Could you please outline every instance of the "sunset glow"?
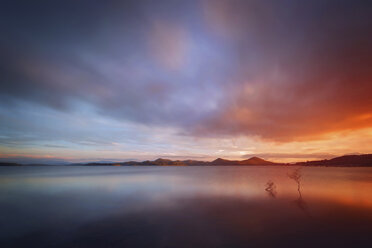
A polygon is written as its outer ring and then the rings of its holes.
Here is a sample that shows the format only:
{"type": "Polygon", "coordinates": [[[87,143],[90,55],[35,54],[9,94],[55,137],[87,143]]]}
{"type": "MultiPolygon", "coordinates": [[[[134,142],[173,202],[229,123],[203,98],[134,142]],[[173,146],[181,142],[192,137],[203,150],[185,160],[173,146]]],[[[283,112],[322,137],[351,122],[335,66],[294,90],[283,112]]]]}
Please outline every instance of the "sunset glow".
{"type": "Polygon", "coordinates": [[[363,1],[204,1],[103,1],[92,4],[88,1],[19,1],[18,5],[6,0],[0,8],[2,35],[0,39],[0,69],[1,73],[0,94],[0,160],[22,162],[73,162],[143,160],[157,158],[211,160],[220,157],[231,159],[244,159],[254,156],[280,162],[290,162],[329,158],[346,154],[372,153],[372,69],[371,5],[363,1]]]}

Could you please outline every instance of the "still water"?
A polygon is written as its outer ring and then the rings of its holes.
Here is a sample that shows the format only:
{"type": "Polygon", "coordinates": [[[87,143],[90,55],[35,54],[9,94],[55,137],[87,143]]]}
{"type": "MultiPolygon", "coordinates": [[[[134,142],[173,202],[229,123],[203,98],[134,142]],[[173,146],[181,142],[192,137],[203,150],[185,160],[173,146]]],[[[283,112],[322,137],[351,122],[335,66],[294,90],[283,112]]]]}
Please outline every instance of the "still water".
{"type": "Polygon", "coordinates": [[[372,242],[372,168],[308,167],[309,168],[260,166],[242,167],[101,167],[66,166],[49,166],[45,167],[0,167],[0,247],[183,247],[369,247],[372,242]]]}

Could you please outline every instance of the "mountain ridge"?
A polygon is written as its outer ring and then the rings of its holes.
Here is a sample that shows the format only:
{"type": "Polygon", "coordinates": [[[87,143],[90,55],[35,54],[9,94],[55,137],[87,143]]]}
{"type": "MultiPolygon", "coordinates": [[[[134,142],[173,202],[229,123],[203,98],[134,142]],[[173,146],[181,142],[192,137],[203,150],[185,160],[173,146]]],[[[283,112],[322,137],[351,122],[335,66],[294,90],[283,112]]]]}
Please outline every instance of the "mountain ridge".
{"type": "Polygon", "coordinates": [[[372,168],[372,154],[362,154],[360,155],[346,155],[337,157],[330,159],[318,160],[312,161],[300,162],[296,163],[296,165],[319,166],[346,166],[346,165],[350,167],[353,166],[371,166],[372,168]]]}
{"type": "Polygon", "coordinates": [[[341,166],[350,167],[357,166],[368,167],[372,167],[372,154],[364,154],[360,155],[346,155],[337,157],[330,159],[318,160],[302,162],[290,163],[279,163],[265,160],[256,156],[243,160],[229,160],[221,158],[218,158],[212,161],[184,160],[174,160],[159,158],[153,161],[148,160],[140,162],[133,161],[111,164],[89,163],[84,165],[120,165],[124,166],[137,165],[170,166],[263,166],[274,165],[278,166],[282,165],[291,166],[341,166]]]}
{"type": "MultiPolygon", "coordinates": [[[[104,162],[74,163],[67,165],[76,166],[80,165],[85,166],[268,166],[272,165],[277,166],[328,166],[351,167],[372,167],[372,154],[363,154],[359,155],[346,155],[337,157],[330,159],[318,160],[293,163],[279,163],[266,160],[255,156],[244,160],[229,160],[221,158],[218,158],[212,161],[186,160],[175,160],[159,158],[153,161],[147,160],[140,162],[136,161],[114,162],[108,161],[104,162]]],[[[0,166],[11,166],[34,165],[34,164],[27,164],[8,162],[0,162],[0,166]]],[[[51,164],[37,164],[38,165],[53,165],[51,164]]]]}

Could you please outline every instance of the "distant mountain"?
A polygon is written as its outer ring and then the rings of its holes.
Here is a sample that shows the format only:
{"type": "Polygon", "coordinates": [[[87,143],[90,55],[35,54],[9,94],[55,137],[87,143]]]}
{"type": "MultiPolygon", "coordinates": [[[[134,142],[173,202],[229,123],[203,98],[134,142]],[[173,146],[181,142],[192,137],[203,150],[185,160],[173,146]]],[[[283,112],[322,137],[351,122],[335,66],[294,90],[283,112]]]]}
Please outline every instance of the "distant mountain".
{"type": "Polygon", "coordinates": [[[9,162],[0,162],[0,166],[21,166],[22,164],[15,163],[9,162]]]}
{"type": "Polygon", "coordinates": [[[176,160],[164,159],[160,158],[153,161],[149,161],[149,160],[141,162],[131,161],[127,162],[115,163],[91,163],[85,165],[112,165],[131,166],[136,165],[159,166],[196,166],[194,165],[203,166],[238,166],[271,165],[287,165],[310,166],[343,166],[347,167],[358,166],[372,166],[372,154],[366,154],[364,155],[347,155],[327,160],[310,161],[304,162],[300,162],[293,164],[276,163],[262,159],[258,157],[254,157],[244,160],[230,160],[218,158],[210,162],[201,161],[193,160],[182,160],[184,161],[176,160]]]}
{"type": "Polygon", "coordinates": [[[70,164],[70,162],[63,159],[53,158],[34,158],[19,156],[15,156],[17,157],[1,158],[0,159],[0,163],[14,163],[22,165],[40,164],[53,165],[63,165],[70,164]]]}
{"type": "Polygon", "coordinates": [[[277,163],[271,162],[260,158],[258,157],[254,157],[250,158],[246,160],[240,161],[239,164],[242,165],[274,165],[279,163],[277,163]]]}
{"type": "Polygon", "coordinates": [[[303,162],[296,163],[296,165],[315,166],[367,166],[371,166],[372,168],[372,154],[366,154],[362,155],[347,155],[326,160],[311,161],[303,162]]]}
{"type": "MultiPolygon", "coordinates": [[[[88,163],[70,164],[71,165],[99,166],[249,166],[262,165],[260,166],[269,165],[286,165],[309,166],[338,166],[343,167],[364,166],[368,166],[372,167],[372,154],[366,154],[362,155],[347,155],[326,160],[322,160],[302,162],[291,164],[277,163],[265,160],[258,157],[254,157],[244,160],[229,160],[218,158],[210,162],[194,160],[173,160],[160,158],[152,161],[148,160],[140,162],[136,161],[118,162],[113,162],[109,161],[88,163]]],[[[10,162],[0,162],[0,166],[15,166],[26,165],[24,164],[14,163],[10,162]]]]}
{"type": "Polygon", "coordinates": [[[241,161],[233,160],[228,160],[220,158],[210,162],[194,160],[176,160],[164,159],[160,158],[153,161],[146,160],[142,162],[132,161],[116,163],[88,163],[84,165],[92,166],[104,166],[106,165],[111,166],[115,165],[124,166],[143,165],[150,166],[205,166],[217,166],[246,165],[274,165],[278,163],[270,162],[257,157],[254,157],[249,159],[241,161]]]}
{"type": "Polygon", "coordinates": [[[237,165],[239,161],[230,160],[226,160],[221,158],[217,158],[217,159],[211,162],[208,163],[211,165],[237,165]]]}
{"type": "Polygon", "coordinates": [[[135,161],[120,162],[114,163],[96,163],[98,162],[84,164],[84,165],[93,166],[111,166],[115,165],[120,166],[135,166],[139,165],[148,166],[184,166],[201,165],[205,165],[210,162],[191,160],[186,160],[182,161],[178,160],[173,161],[173,160],[159,158],[153,161],[146,160],[146,161],[139,162],[135,161]]]}
{"type": "Polygon", "coordinates": [[[271,162],[257,157],[253,157],[246,160],[239,161],[237,160],[227,160],[219,158],[211,162],[208,163],[211,165],[220,165],[218,166],[225,165],[265,165],[275,165],[278,163],[271,162]]]}

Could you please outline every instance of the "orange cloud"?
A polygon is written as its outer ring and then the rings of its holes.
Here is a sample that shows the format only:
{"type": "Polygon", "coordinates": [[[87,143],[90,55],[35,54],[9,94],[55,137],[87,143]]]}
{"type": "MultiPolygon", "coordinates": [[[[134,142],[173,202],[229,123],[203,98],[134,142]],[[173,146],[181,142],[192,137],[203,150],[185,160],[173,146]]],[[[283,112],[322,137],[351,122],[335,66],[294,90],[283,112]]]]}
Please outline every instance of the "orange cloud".
{"type": "Polygon", "coordinates": [[[265,139],[283,142],[320,139],[330,133],[372,127],[372,73],[370,67],[372,60],[371,36],[365,23],[367,16],[361,8],[359,17],[351,16],[346,22],[341,10],[349,9],[346,4],[333,9],[326,15],[306,16],[305,13],[317,13],[325,7],[315,4],[293,5],[288,13],[275,3],[268,4],[261,1],[205,1],[205,19],[212,31],[220,31],[233,38],[230,42],[231,48],[238,56],[236,63],[236,74],[223,85],[224,99],[219,103],[218,110],[195,128],[197,134],[209,136],[228,135],[232,136],[243,135],[259,136],[265,139]]]}

